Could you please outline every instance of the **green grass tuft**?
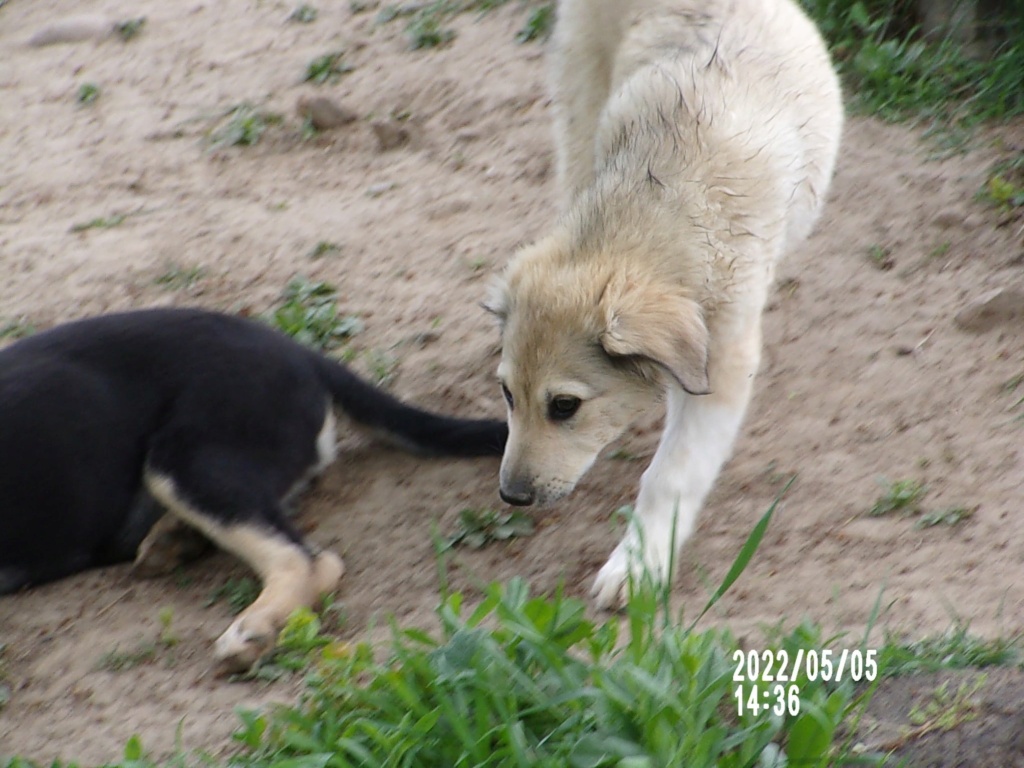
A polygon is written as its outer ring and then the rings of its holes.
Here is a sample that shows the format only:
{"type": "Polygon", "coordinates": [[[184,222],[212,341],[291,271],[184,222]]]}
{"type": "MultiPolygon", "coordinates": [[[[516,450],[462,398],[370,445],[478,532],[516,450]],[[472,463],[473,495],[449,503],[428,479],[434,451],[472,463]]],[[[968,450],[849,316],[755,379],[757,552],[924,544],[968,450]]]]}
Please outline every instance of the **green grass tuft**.
{"type": "Polygon", "coordinates": [[[15,340],[29,336],[35,333],[36,329],[33,323],[25,316],[14,318],[0,319],[0,340],[15,340]]]}
{"type": "Polygon", "coordinates": [[[170,291],[189,290],[206,275],[206,269],[198,265],[185,266],[174,263],[169,263],[161,274],[154,279],[154,284],[170,291]]]}
{"type": "Polygon", "coordinates": [[[946,632],[914,641],[904,641],[891,636],[887,637],[879,651],[879,669],[883,677],[891,677],[927,673],[953,669],[981,668],[993,666],[1020,666],[1024,660],[1020,637],[985,639],[970,633],[968,624],[958,623],[946,632]]]}
{"type": "Polygon", "coordinates": [[[318,16],[318,12],[316,8],[310,5],[303,3],[294,8],[288,17],[288,21],[307,24],[315,21],[318,16]]]}
{"type": "Polygon", "coordinates": [[[920,511],[920,502],[927,488],[917,481],[908,479],[889,482],[883,479],[879,482],[883,487],[884,493],[875,503],[869,512],[870,516],[882,516],[898,511],[908,514],[912,514],[920,511]]]}
{"type": "Polygon", "coordinates": [[[444,547],[449,548],[463,544],[474,549],[480,549],[492,542],[505,541],[513,538],[531,535],[534,529],[533,518],[519,509],[501,513],[490,509],[479,510],[467,508],[459,511],[458,530],[444,541],[444,547]]]}
{"type": "Polygon", "coordinates": [[[128,214],[116,214],[106,217],[99,217],[83,222],[77,223],[71,226],[69,232],[76,233],[86,231],[92,229],[107,229],[116,227],[120,225],[128,218],[128,214]]]}
{"type": "Polygon", "coordinates": [[[545,2],[531,10],[524,24],[516,36],[516,41],[522,44],[533,41],[543,41],[549,37],[553,29],[555,18],[555,6],[553,2],[545,2]]]}
{"type": "Polygon", "coordinates": [[[242,103],[229,110],[224,120],[210,134],[211,145],[215,148],[234,146],[252,146],[258,143],[268,128],[283,122],[283,117],[278,114],[258,109],[247,103],[242,103]]]}
{"type": "Polygon", "coordinates": [[[76,98],[79,104],[84,105],[88,105],[94,103],[99,97],[101,93],[100,87],[93,83],[83,83],[78,89],[76,98]]]}
{"type": "Polygon", "coordinates": [[[137,18],[120,21],[115,24],[115,30],[124,42],[128,42],[138,36],[141,32],[146,22],[146,17],[139,17],[137,18]]]}
{"type": "Polygon", "coordinates": [[[1002,22],[1005,40],[986,57],[973,55],[954,39],[931,41],[922,38],[912,5],[884,0],[862,0],[836,3],[829,0],[802,0],[803,5],[824,35],[856,107],[889,120],[925,119],[947,133],[975,125],[982,120],[1001,119],[1024,113],[1024,90],[1020,86],[1024,63],[1024,8],[1018,0],[1009,3],[1018,6],[1016,11],[1007,8],[1002,22]]]}
{"type": "Polygon", "coordinates": [[[328,350],[337,347],[344,340],[361,331],[364,326],[357,316],[340,316],[337,305],[337,295],[333,286],[325,282],[313,282],[300,275],[292,279],[284,291],[282,303],[267,319],[270,324],[301,342],[320,350],[328,350]]]}
{"type": "Polygon", "coordinates": [[[205,605],[210,606],[222,600],[228,605],[229,609],[233,615],[239,614],[255,601],[260,592],[260,585],[255,579],[248,577],[230,578],[223,584],[211,592],[207,599],[205,605]]]}
{"type": "Polygon", "coordinates": [[[345,51],[336,51],[319,56],[309,63],[304,77],[305,81],[320,85],[336,81],[343,75],[353,71],[353,67],[344,61],[345,51]]]}

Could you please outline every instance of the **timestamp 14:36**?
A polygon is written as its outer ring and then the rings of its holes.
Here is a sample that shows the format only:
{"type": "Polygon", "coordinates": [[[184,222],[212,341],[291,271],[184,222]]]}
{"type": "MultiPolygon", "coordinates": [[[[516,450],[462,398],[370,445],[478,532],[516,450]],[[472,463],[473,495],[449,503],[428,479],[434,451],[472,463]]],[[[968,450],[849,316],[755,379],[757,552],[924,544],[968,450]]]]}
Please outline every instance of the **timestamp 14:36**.
{"type": "Polygon", "coordinates": [[[748,714],[755,717],[764,711],[770,710],[775,715],[779,717],[786,715],[795,717],[799,714],[801,705],[799,685],[795,683],[768,685],[761,685],[753,683],[748,686],[741,684],[736,686],[734,693],[737,704],[737,715],[741,717],[748,714]]]}

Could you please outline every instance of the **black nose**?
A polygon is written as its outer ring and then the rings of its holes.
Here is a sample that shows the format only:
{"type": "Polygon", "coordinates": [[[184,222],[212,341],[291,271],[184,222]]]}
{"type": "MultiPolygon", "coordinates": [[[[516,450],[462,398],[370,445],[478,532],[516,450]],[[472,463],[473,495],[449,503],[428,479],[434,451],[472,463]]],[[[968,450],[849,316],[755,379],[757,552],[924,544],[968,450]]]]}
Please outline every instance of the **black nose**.
{"type": "Polygon", "coordinates": [[[518,490],[507,491],[504,489],[499,489],[499,495],[505,503],[516,506],[531,506],[534,502],[534,496],[532,491],[516,491],[518,490]]]}

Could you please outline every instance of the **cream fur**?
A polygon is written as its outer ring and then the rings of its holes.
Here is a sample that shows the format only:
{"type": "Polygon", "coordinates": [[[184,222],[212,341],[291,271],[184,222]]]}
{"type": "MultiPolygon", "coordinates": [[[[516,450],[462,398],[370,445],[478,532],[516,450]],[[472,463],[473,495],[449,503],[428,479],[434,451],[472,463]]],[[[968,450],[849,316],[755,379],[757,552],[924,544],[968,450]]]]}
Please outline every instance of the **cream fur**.
{"type": "Polygon", "coordinates": [[[490,298],[490,307],[502,319],[502,359],[498,374],[512,397],[509,438],[501,468],[502,494],[517,503],[551,503],[568,494],[604,448],[639,414],[667,395],[666,425],[656,454],[642,478],[634,522],[594,582],[596,602],[607,607],[621,599],[627,576],[646,572],[664,581],[674,554],[692,531],[698,511],[731,449],[749,400],[761,353],[761,316],[778,257],[810,232],[819,214],[831,177],[843,122],[839,85],[818,31],[791,0],[561,0],[552,56],[557,158],[562,213],[548,236],[517,253],[490,298]],[[582,401],[572,418],[557,420],[551,412],[553,398],[582,401]]]}
{"type": "Polygon", "coordinates": [[[232,672],[248,669],[275,645],[278,632],[295,609],[313,605],[319,596],[334,591],[344,571],[342,559],[329,550],[311,554],[304,547],[273,530],[260,528],[250,523],[225,525],[194,508],[182,498],[172,478],[148,470],[144,479],[148,491],[173,515],[200,531],[221,548],[237,556],[259,575],[263,585],[259,597],[238,616],[215,642],[215,657],[222,672],[232,672]]]}

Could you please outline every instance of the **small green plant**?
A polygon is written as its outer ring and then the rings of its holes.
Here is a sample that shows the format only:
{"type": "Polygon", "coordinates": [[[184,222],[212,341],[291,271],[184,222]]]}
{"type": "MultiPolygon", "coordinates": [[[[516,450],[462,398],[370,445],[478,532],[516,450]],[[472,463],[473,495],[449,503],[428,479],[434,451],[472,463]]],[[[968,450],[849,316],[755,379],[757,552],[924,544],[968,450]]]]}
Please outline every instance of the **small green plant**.
{"type": "Polygon", "coordinates": [[[219,148],[231,146],[252,146],[258,143],[269,126],[282,123],[284,118],[278,114],[260,110],[247,103],[243,103],[232,108],[218,127],[211,131],[210,136],[211,145],[215,148],[219,148]]]}
{"type": "Polygon", "coordinates": [[[988,180],[986,190],[988,199],[996,206],[1007,210],[1024,205],[1024,188],[1019,187],[1014,183],[1005,179],[1002,175],[996,174],[988,180]]]}
{"type": "Polygon", "coordinates": [[[93,83],[84,83],[79,88],[77,92],[77,100],[80,105],[88,105],[94,103],[99,97],[101,92],[100,87],[93,83]]]}
{"type": "Polygon", "coordinates": [[[885,271],[891,270],[895,265],[895,261],[889,249],[879,245],[872,245],[868,250],[868,256],[873,266],[880,270],[885,271]]]}
{"type": "Polygon", "coordinates": [[[102,655],[97,664],[98,669],[114,672],[120,672],[130,670],[144,664],[152,663],[156,658],[156,644],[151,641],[141,641],[133,647],[123,650],[117,646],[102,655]]]}
{"type": "MultiPolygon", "coordinates": [[[[238,676],[238,679],[257,679],[265,681],[274,681],[282,679],[309,668],[315,661],[315,655],[319,652],[325,655],[337,654],[346,646],[323,633],[321,620],[317,613],[307,607],[301,607],[293,611],[280,631],[273,650],[252,669],[238,676]]],[[[331,609],[330,603],[325,610],[331,609]]]]}
{"type": "MultiPolygon", "coordinates": [[[[391,4],[383,7],[377,14],[376,23],[383,24],[399,18],[407,18],[406,34],[412,49],[433,48],[445,46],[456,38],[456,32],[447,26],[447,22],[456,15],[469,12],[484,13],[507,4],[508,0],[433,0],[425,3],[391,4]]],[[[553,22],[554,4],[549,0],[538,7],[531,9],[524,25],[515,36],[520,43],[548,36],[553,22]]]]}
{"type": "MultiPolygon", "coordinates": [[[[1013,377],[1005,383],[1003,387],[1004,391],[1011,393],[1016,392],[1021,385],[1024,384],[1024,372],[1013,377]]],[[[1020,408],[1024,403],[1024,395],[1022,395],[1010,406],[1010,410],[1014,410],[1020,408]]],[[[0,330],[0,338],[2,338],[2,330],[0,330]]],[[[1020,418],[1024,418],[1023,413],[1020,418]]]]}
{"type": "Polygon", "coordinates": [[[318,13],[317,9],[310,5],[304,3],[297,6],[288,16],[288,20],[297,23],[312,23],[317,19],[318,13]]]}
{"type": "Polygon", "coordinates": [[[516,35],[516,41],[522,44],[537,40],[545,40],[549,37],[554,24],[555,16],[555,7],[553,2],[545,2],[531,10],[523,26],[516,35]]]}
{"type": "Polygon", "coordinates": [[[287,334],[312,347],[324,350],[335,348],[344,340],[361,331],[364,325],[357,317],[340,315],[337,306],[337,295],[333,286],[325,282],[313,282],[300,275],[292,279],[284,291],[283,302],[268,318],[270,324],[287,334]]]}
{"type": "Polygon", "coordinates": [[[950,691],[950,680],[942,681],[924,702],[913,704],[907,718],[915,727],[914,737],[918,738],[932,731],[949,731],[964,723],[977,718],[979,705],[975,697],[987,680],[987,675],[981,674],[972,683],[962,682],[955,691],[950,691]]]}
{"type": "Polygon", "coordinates": [[[410,46],[413,50],[442,47],[450,43],[455,38],[456,34],[454,30],[442,26],[442,15],[437,11],[438,3],[426,7],[415,15],[408,23],[406,30],[410,46]]]}
{"type": "Polygon", "coordinates": [[[197,265],[185,266],[172,263],[167,265],[164,272],[154,279],[155,284],[171,291],[188,290],[206,275],[206,271],[204,267],[197,265]]]}
{"type": "Polygon", "coordinates": [[[306,115],[302,120],[300,130],[300,134],[303,141],[309,141],[315,138],[321,134],[321,132],[314,122],[312,116],[306,115]]]}
{"type": "Polygon", "coordinates": [[[133,39],[141,33],[146,21],[145,16],[118,22],[115,25],[115,30],[122,40],[127,42],[133,39]]]}
{"type": "Polygon", "coordinates": [[[413,16],[423,8],[412,4],[409,5],[389,4],[380,9],[374,21],[378,24],[385,24],[399,18],[413,16]]]}
{"type": "Polygon", "coordinates": [[[952,669],[981,668],[992,666],[1022,666],[1021,637],[986,639],[970,633],[968,623],[957,622],[946,632],[913,641],[901,640],[891,635],[886,637],[879,651],[879,669],[884,678],[933,672],[952,669]]]}
{"type": "Polygon", "coordinates": [[[1013,211],[1018,208],[1024,207],[1024,154],[1019,153],[1009,159],[1001,161],[994,165],[983,188],[979,193],[979,197],[1005,212],[1013,211]]]}
{"type": "Polygon", "coordinates": [[[260,592],[260,586],[255,579],[248,577],[230,578],[223,584],[211,592],[207,599],[205,606],[209,607],[220,601],[224,601],[233,615],[239,614],[256,600],[260,592]]]}
{"type": "Polygon", "coordinates": [[[387,352],[375,349],[370,349],[363,354],[371,378],[379,387],[386,388],[392,383],[397,372],[400,360],[396,357],[387,352]]]}
{"type": "Polygon", "coordinates": [[[331,639],[321,634],[321,621],[315,612],[307,607],[300,607],[290,615],[278,636],[274,660],[277,664],[296,671],[306,666],[310,654],[330,643],[331,639]]]}
{"type": "Polygon", "coordinates": [[[128,218],[128,214],[116,214],[106,217],[98,217],[85,222],[77,223],[71,226],[69,231],[75,233],[86,231],[92,229],[107,229],[116,227],[120,225],[128,218]]]}
{"type": "Polygon", "coordinates": [[[940,525],[953,526],[961,522],[970,518],[973,514],[973,510],[963,507],[951,507],[948,508],[922,513],[915,523],[915,527],[922,528],[932,527],[940,525]]]}
{"type": "Polygon", "coordinates": [[[464,544],[474,549],[482,548],[491,542],[505,541],[513,538],[531,535],[534,529],[534,520],[520,509],[502,513],[489,509],[480,510],[467,508],[459,511],[458,530],[444,541],[444,547],[449,548],[464,544]]]}
{"type": "Polygon", "coordinates": [[[161,628],[159,639],[160,644],[166,648],[172,648],[180,642],[180,638],[174,631],[172,627],[173,621],[173,608],[169,607],[162,608],[159,612],[158,617],[161,628]]]}
{"type": "Polygon", "coordinates": [[[907,514],[913,514],[920,511],[920,501],[926,490],[925,486],[914,480],[899,480],[891,482],[883,479],[879,481],[884,490],[883,494],[875,503],[869,512],[870,516],[881,516],[898,511],[907,514]]]}
{"type": "Polygon", "coordinates": [[[308,258],[313,260],[335,255],[341,252],[342,248],[339,244],[328,241],[319,241],[311,250],[307,255],[308,258]]]}
{"type": "Polygon", "coordinates": [[[127,740],[123,754],[125,761],[135,763],[143,761],[147,755],[142,745],[141,739],[138,734],[134,734],[127,740]]]}
{"type": "Polygon", "coordinates": [[[352,71],[354,67],[344,62],[344,51],[338,51],[322,55],[312,60],[307,67],[304,80],[317,84],[324,84],[336,81],[343,75],[352,71]]]}
{"type": "Polygon", "coordinates": [[[25,315],[20,317],[4,320],[0,318],[0,340],[15,340],[29,336],[37,331],[34,325],[25,315]]]}

